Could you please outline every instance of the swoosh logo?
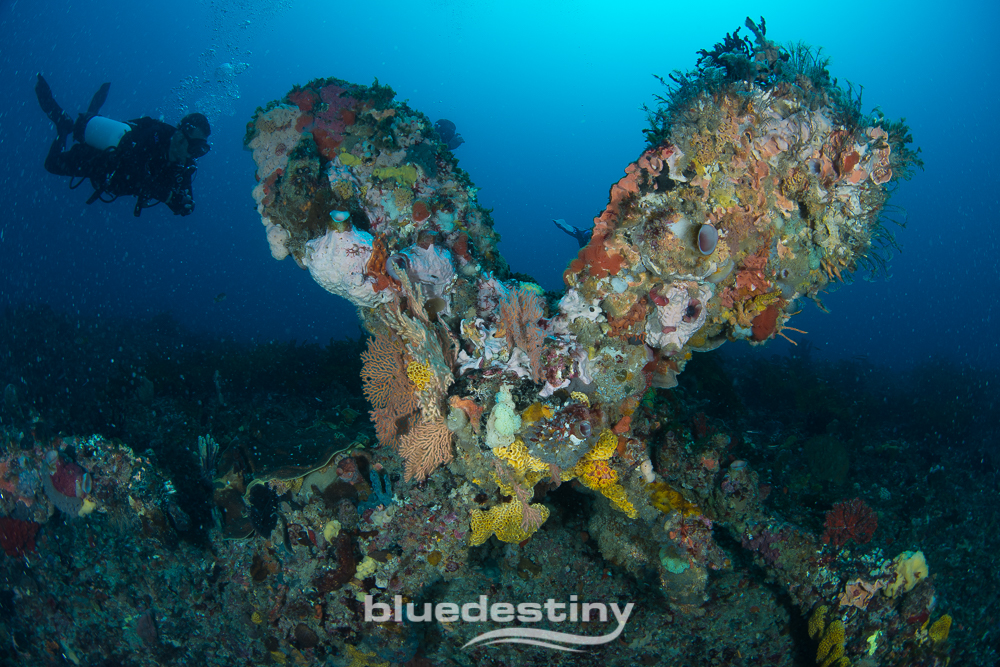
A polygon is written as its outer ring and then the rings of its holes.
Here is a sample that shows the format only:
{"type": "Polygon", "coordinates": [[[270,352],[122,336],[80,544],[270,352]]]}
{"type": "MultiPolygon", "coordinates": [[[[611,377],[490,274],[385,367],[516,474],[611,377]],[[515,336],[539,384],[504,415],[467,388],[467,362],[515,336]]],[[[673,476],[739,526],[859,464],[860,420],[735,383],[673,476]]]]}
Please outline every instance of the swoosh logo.
{"type": "Polygon", "coordinates": [[[552,643],[559,642],[580,646],[590,646],[604,644],[612,641],[618,637],[624,628],[624,624],[619,624],[616,630],[606,635],[594,636],[588,636],[544,630],[525,628],[510,628],[491,631],[478,635],[464,645],[463,649],[478,643],[485,642],[483,646],[501,643],[513,643],[526,644],[570,652],[584,652],[579,649],[552,643]]]}

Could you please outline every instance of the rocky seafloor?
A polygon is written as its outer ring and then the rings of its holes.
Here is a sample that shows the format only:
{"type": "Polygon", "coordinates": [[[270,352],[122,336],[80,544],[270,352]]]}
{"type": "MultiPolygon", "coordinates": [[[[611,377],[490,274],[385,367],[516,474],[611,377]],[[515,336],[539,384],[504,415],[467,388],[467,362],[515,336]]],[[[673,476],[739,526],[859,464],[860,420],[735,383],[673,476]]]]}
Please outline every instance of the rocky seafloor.
{"type": "MultiPolygon", "coordinates": [[[[602,496],[575,482],[535,492],[549,519],[525,542],[470,545],[469,519],[453,512],[457,496],[478,490],[455,485],[447,467],[423,482],[405,482],[398,455],[377,446],[359,381],[361,341],[331,341],[329,346],[225,341],[190,334],[165,314],[144,322],[71,317],[38,306],[9,309],[0,319],[0,377],[5,388],[0,417],[4,449],[0,465],[0,663],[16,665],[292,664],[313,665],[583,664],[816,665],[817,643],[778,573],[810,561],[835,572],[839,563],[878,562],[906,550],[922,550],[930,575],[891,607],[876,592],[867,608],[871,628],[884,618],[884,640],[907,648],[870,664],[994,664],[1000,647],[998,593],[991,576],[997,551],[997,456],[992,450],[997,374],[938,359],[900,372],[861,360],[815,361],[804,343],[793,356],[743,355],[738,348],[694,357],[676,389],[648,391],[635,415],[656,452],[714,451],[718,466],[708,482],[723,495],[736,461],[752,472],[761,511],[780,520],[786,534],[760,542],[737,540],[719,507],[707,499],[700,510],[712,514],[710,568],[699,596],[686,599],[683,587],[667,588],[629,539],[608,543],[633,525],[602,496]],[[616,641],[575,654],[522,645],[461,647],[485,627],[449,622],[372,623],[364,621],[364,594],[415,602],[509,602],[580,599],[635,603],[627,625],[616,641]],[[866,543],[839,540],[828,524],[835,506],[858,499],[877,517],[866,543]],[[73,482],[87,488],[93,511],[67,504],[73,482]],[[928,629],[945,614],[952,619],[950,634],[936,640],[928,629]],[[806,554],[795,545],[823,545],[806,554]]],[[[562,631],[598,635],[584,623],[560,625],[562,631]]],[[[669,466],[661,453],[661,473],[681,479],[669,466]]],[[[864,654],[848,640],[848,654],[864,654]]]]}

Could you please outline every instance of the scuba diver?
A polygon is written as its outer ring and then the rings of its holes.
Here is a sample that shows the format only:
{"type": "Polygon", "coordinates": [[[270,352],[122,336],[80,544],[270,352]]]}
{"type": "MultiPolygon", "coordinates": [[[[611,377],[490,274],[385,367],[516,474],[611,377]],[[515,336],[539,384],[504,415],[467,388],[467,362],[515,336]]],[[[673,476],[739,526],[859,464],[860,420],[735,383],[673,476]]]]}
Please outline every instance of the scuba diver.
{"type": "Polygon", "coordinates": [[[203,114],[194,113],[184,116],[177,127],[145,116],[128,122],[120,122],[97,114],[107,98],[110,83],[104,83],[94,95],[86,112],[73,121],[54,100],[50,87],[39,73],[34,91],[42,110],[56,126],[57,136],[51,145],[44,164],[45,169],[52,174],[71,177],[70,188],[74,189],[88,178],[95,191],[86,202],[90,204],[97,200],[108,203],[122,196],[138,197],[133,212],[137,218],[142,210],[162,202],[176,215],[188,215],[194,211],[192,180],[197,168],[193,160],[205,155],[210,149],[207,139],[211,132],[209,122],[203,114]],[[65,142],[71,133],[75,143],[65,151],[65,142]],[[81,178],[74,185],[73,178],[81,178]]]}

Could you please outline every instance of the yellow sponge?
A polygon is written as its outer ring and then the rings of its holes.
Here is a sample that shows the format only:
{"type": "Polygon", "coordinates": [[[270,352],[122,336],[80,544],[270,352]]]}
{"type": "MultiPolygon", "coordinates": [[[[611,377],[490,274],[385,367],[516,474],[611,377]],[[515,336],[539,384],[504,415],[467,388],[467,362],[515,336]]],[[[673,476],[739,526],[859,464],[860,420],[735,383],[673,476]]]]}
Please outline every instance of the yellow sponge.
{"type": "Polygon", "coordinates": [[[373,169],[372,175],[380,180],[395,179],[399,185],[413,186],[418,177],[418,173],[416,167],[409,165],[389,167],[377,167],[373,169]]]}
{"type": "Polygon", "coordinates": [[[542,519],[534,527],[529,523],[526,528],[522,527],[522,521],[524,512],[522,503],[515,497],[510,502],[497,505],[486,511],[476,509],[471,510],[470,523],[472,534],[470,538],[470,545],[479,545],[485,543],[493,533],[502,541],[512,543],[520,542],[528,538],[549,517],[549,510],[545,505],[538,503],[529,505],[530,509],[538,513],[542,519]]]}
{"type": "Polygon", "coordinates": [[[547,406],[539,402],[537,402],[528,406],[521,414],[522,424],[532,424],[544,418],[549,419],[553,417],[553,411],[547,406]]]}
{"type": "Polygon", "coordinates": [[[821,605],[815,609],[808,622],[808,631],[810,638],[818,640],[826,624],[826,621],[825,617],[829,607],[821,605]]]}
{"type": "Polygon", "coordinates": [[[578,478],[581,483],[593,490],[598,491],[610,500],[621,511],[633,519],[638,518],[638,512],[628,499],[624,488],[617,483],[618,476],[616,471],[609,466],[605,460],[589,460],[585,458],[570,471],[578,478]]]}
{"type": "Polygon", "coordinates": [[[679,512],[685,517],[697,516],[701,514],[697,505],[688,501],[678,492],[664,482],[656,481],[646,486],[650,496],[650,503],[662,513],[667,514],[675,510],[679,512]]]}
{"type": "Polygon", "coordinates": [[[894,565],[896,580],[885,587],[884,592],[887,597],[894,597],[901,592],[909,592],[921,581],[927,577],[929,570],[923,553],[919,551],[915,552],[907,551],[902,553],[894,559],[894,565]]]}
{"type": "Polygon", "coordinates": [[[523,479],[528,472],[541,472],[549,470],[548,464],[533,456],[529,453],[523,441],[518,437],[512,444],[508,446],[495,448],[493,452],[496,456],[506,462],[516,473],[519,479],[523,479]]]}
{"type": "Polygon", "coordinates": [[[928,631],[928,635],[933,642],[938,643],[945,641],[948,637],[952,620],[949,614],[941,617],[931,625],[928,631]]]}
{"type": "Polygon", "coordinates": [[[828,667],[844,655],[845,633],[843,623],[839,620],[834,620],[828,625],[824,634],[818,646],[816,660],[823,667],[828,667]]]}
{"type": "Polygon", "coordinates": [[[428,364],[422,362],[414,361],[407,366],[406,372],[409,379],[419,391],[423,391],[433,381],[433,374],[428,364]]]}
{"type": "Polygon", "coordinates": [[[618,437],[614,432],[609,429],[605,429],[601,434],[597,443],[585,456],[586,459],[593,460],[608,460],[615,452],[618,445],[618,437]]]}

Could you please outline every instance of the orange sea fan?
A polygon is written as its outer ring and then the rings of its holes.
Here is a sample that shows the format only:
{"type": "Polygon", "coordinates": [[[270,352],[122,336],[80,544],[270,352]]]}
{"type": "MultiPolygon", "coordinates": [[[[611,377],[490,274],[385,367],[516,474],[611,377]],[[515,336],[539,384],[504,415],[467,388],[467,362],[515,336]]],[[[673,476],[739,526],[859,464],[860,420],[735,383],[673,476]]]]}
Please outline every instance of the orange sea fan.
{"type": "Polygon", "coordinates": [[[369,339],[367,349],[360,354],[363,363],[361,374],[364,395],[371,403],[374,409],[370,414],[376,425],[377,436],[383,445],[394,445],[398,432],[398,421],[419,409],[419,402],[415,392],[415,387],[406,374],[402,342],[397,338],[381,334],[369,339]]]}
{"type": "Polygon", "coordinates": [[[419,422],[411,426],[408,432],[400,437],[399,452],[406,462],[404,476],[406,480],[415,479],[421,481],[427,478],[436,468],[453,460],[451,445],[451,434],[443,420],[435,420],[427,423],[419,422]]]}
{"type": "Polygon", "coordinates": [[[520,287],[502,295],[499,305],[500,309],[500,323],[504,330],[511,348],[518,347],[528,355],[532,372],[532,379],[537,382],[541,382],[543,378],[543,370],[541,364],[541,354],[545,335],[538,322],[544,315],[544,302],[540,296],[533,291],[520,287]]]}

